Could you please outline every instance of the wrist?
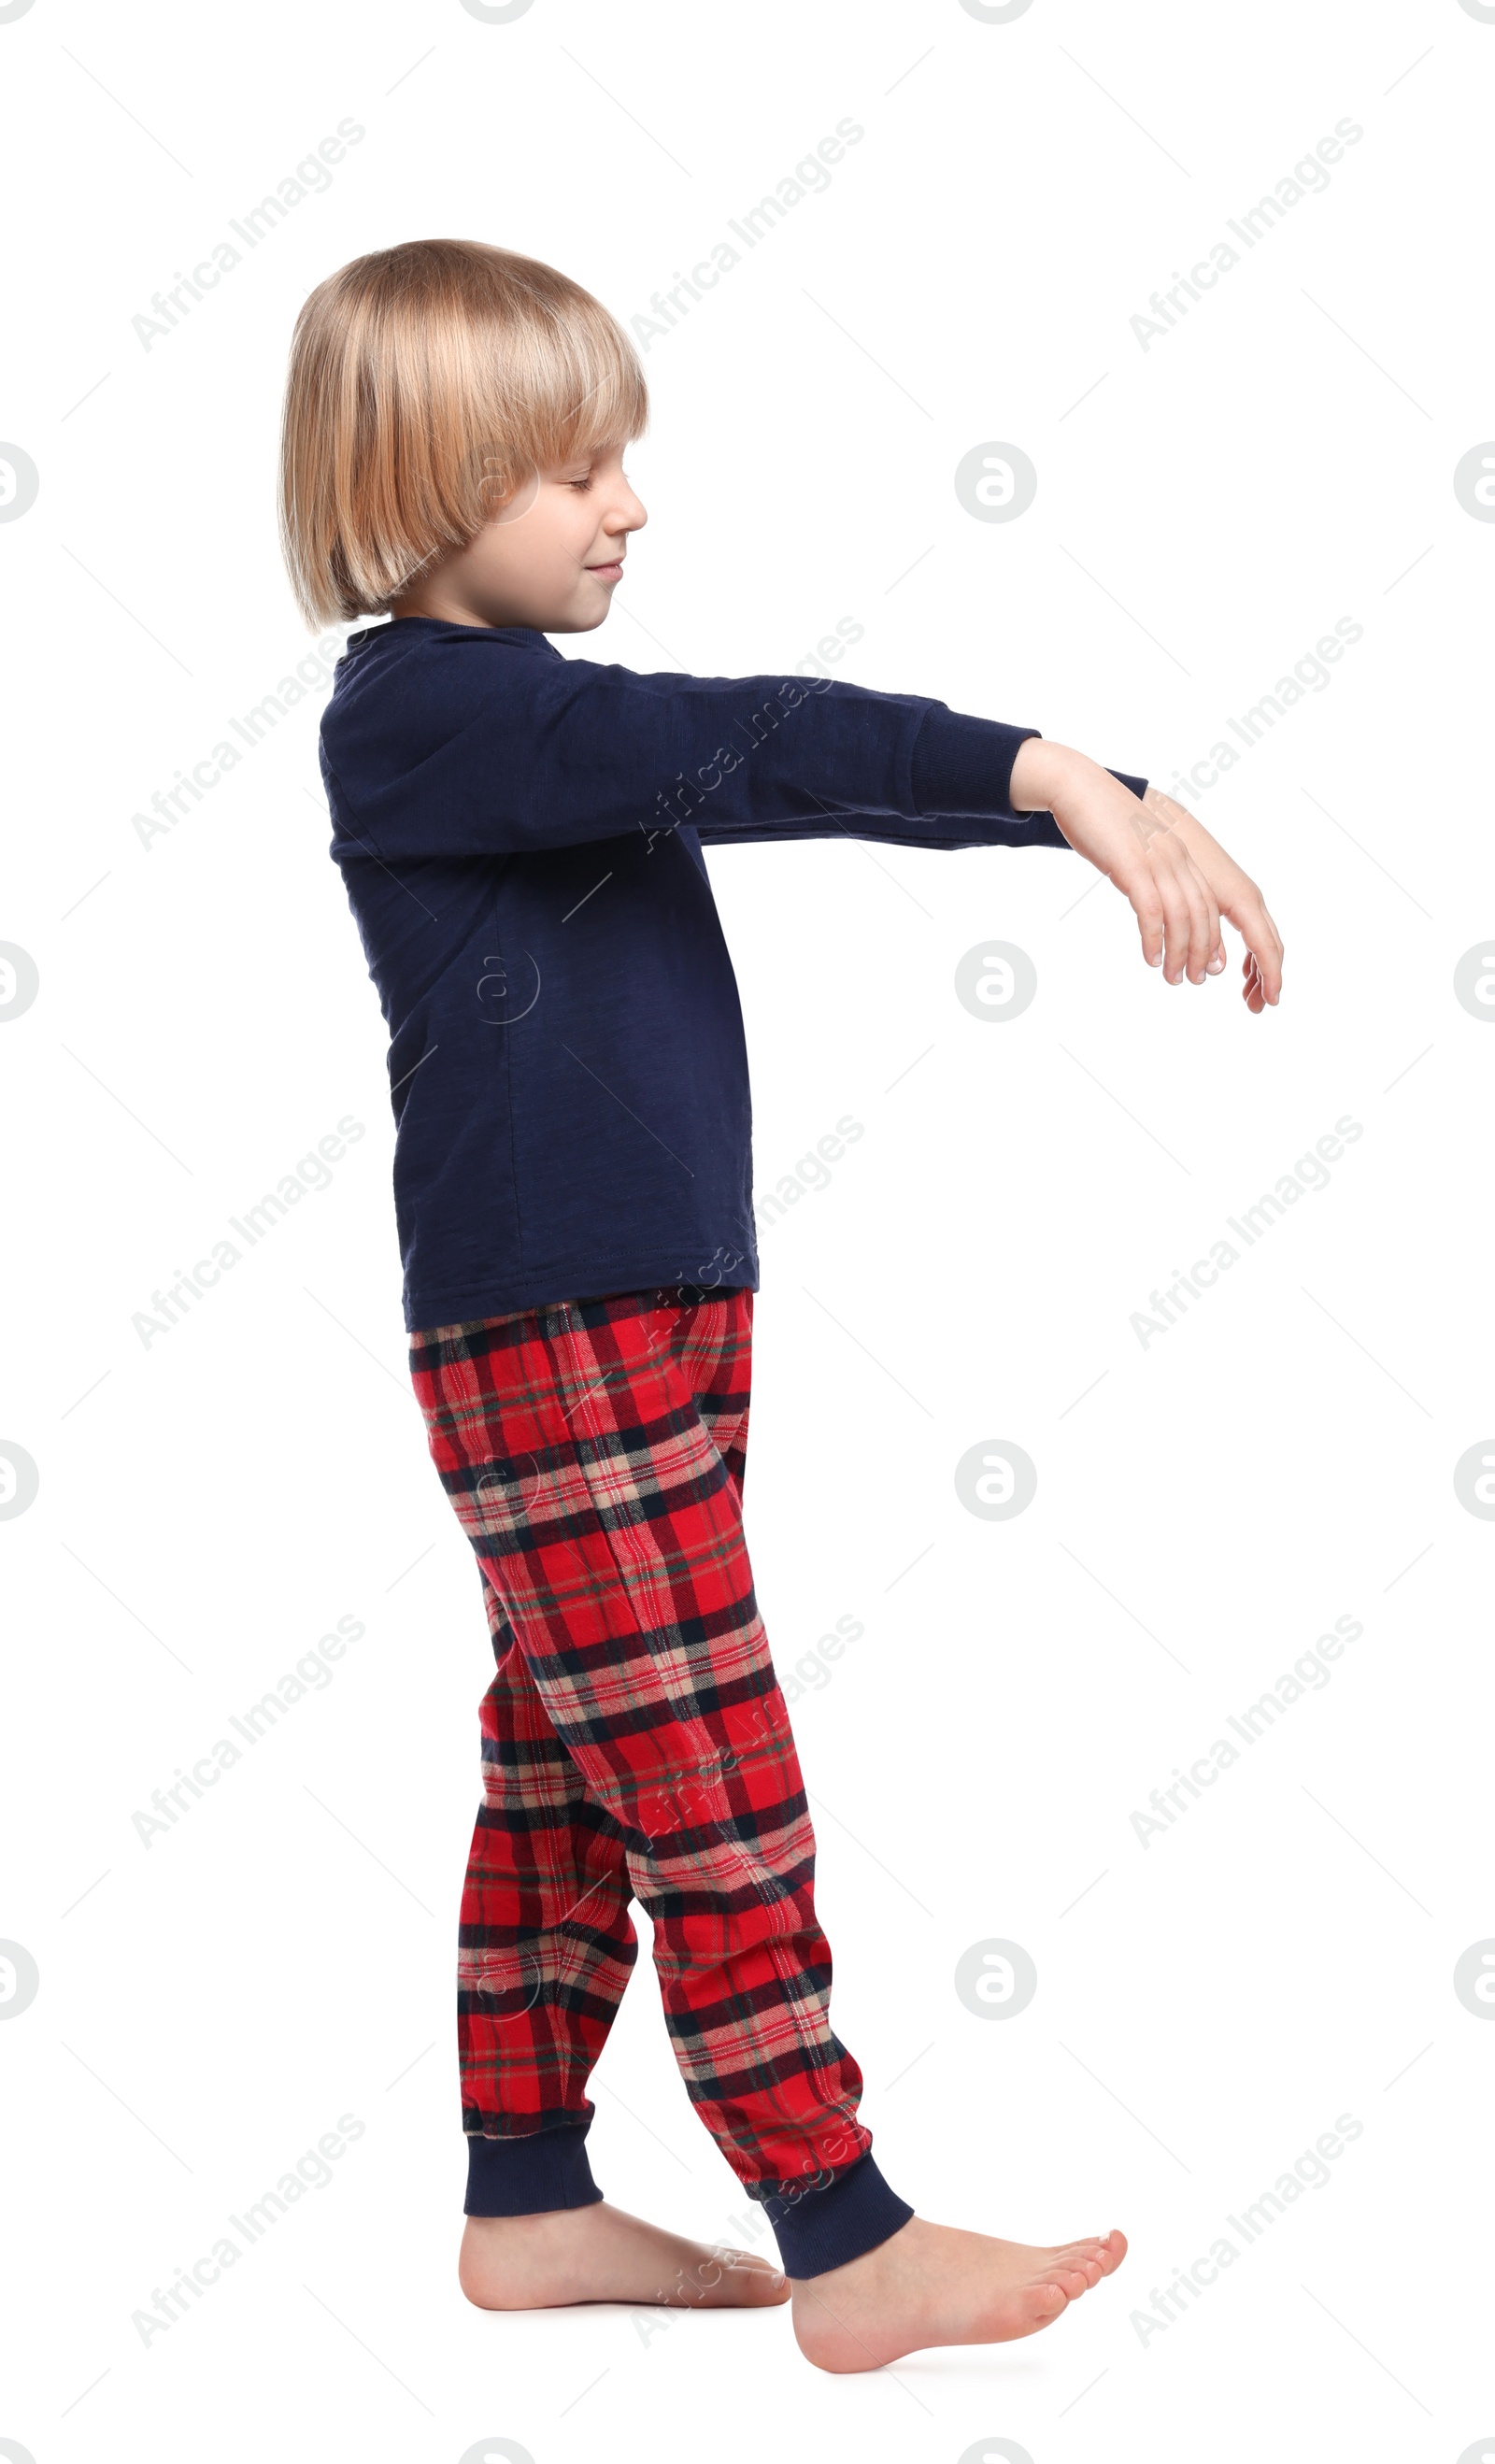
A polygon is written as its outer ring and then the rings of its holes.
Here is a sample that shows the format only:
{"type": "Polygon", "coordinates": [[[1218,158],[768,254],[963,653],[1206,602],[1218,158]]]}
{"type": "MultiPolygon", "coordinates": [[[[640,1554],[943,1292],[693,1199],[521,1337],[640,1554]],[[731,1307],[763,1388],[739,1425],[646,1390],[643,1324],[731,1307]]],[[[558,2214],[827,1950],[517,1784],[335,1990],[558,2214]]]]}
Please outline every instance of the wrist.
{"type": "Polygon", "coordinates": [[[1023,739],[1013,761],[1009,800],[1015,812],[1052,810],[1071,786],[1087,758],[1070,748],[1037,736],[1023,739]]]}
{"type": "Polygon", "coordinates": [[[1185,837],[1193,818],[1176,802],[1151,782],[1142,801],[1143,819],[1140,825],[1145,839],[1149,839],[1159,831],[1172,832],[1182,826],[1185,837]]]}

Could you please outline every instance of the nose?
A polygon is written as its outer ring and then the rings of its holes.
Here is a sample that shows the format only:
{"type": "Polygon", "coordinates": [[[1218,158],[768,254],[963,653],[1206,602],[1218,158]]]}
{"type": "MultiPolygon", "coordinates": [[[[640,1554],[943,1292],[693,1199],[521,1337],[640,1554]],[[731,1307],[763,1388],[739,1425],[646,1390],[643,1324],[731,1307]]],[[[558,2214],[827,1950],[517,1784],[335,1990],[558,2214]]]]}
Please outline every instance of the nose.
{"type": "Polygon", "coordinates": [[[649,518],[646,508],[636,495],[625,484],[619,496],[609,508],[605,522],[605,527],[612,534],[629,533],[642,529],[649,518]]]}

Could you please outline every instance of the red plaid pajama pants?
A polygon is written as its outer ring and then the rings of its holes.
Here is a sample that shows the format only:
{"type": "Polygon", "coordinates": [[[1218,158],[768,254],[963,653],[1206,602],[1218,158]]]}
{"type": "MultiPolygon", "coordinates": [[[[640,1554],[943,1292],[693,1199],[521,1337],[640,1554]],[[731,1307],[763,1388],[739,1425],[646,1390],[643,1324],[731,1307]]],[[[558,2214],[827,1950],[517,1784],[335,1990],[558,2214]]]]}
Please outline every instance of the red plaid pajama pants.
{"type": "MultiPolygon", "coordinates": [[[[668,2032],[692,2101],[737,2176],[778,2215],[778,2187],[832,2184],[867,2156],[871,2135],[855,2116],[863,2077],[827,2021],[831,1958],[813,1907],[814,1840],[795,1745],[757,1605],[742,1524],[753,1293],[681,1287],[566,1303],[413,1333],[410,1364],[435,1465],[477,1556],[497,1670],[481,1706],[483,1790],[465,1882],[460,1938],[459,2029],[464,2131],[501,2150],[590,2123],[586,2085],[637,1956],[630,1898],[649,1909],[668,2032]]],[[[602,2194],[562,2163],[544,2197],[525,2175],[531,2207],[576,2205],[602,2194]]]]}

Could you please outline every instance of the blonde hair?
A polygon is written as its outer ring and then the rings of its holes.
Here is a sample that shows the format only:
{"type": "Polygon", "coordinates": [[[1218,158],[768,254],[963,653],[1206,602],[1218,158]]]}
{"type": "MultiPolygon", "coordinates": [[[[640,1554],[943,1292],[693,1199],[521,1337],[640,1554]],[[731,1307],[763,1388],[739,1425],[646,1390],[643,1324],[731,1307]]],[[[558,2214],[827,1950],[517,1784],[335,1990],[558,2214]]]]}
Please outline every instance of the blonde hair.
{"type": "Polygon", "coordinates": [[[427,563],[446,550],[466,548],[509,495],[536,472],[557,468],[640,434],[648,419],[648,390],[634,346],[611,314],[575,282],[544,263],[479,241],[411,241],[352,260],[312,291],[297,319],[290,353],[280,439],[279,534],[296,601],[310,627],[384,611],[427,563]]]}

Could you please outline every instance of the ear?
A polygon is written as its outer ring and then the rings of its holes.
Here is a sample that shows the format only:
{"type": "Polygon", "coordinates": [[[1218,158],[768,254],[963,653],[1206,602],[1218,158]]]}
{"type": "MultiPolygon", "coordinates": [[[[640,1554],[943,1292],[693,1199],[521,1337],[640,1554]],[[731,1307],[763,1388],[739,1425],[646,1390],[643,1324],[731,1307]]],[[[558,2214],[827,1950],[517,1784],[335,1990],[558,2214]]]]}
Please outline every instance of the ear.
{"type": "Polygon", "coordinates": [[[532,510],[539,495],[540,475],[538,470],[517,473],[505,470],[495,455],[485,458],[483,481],[479,484],[486,522],[500,524],[516,521],[532,510]]]}

